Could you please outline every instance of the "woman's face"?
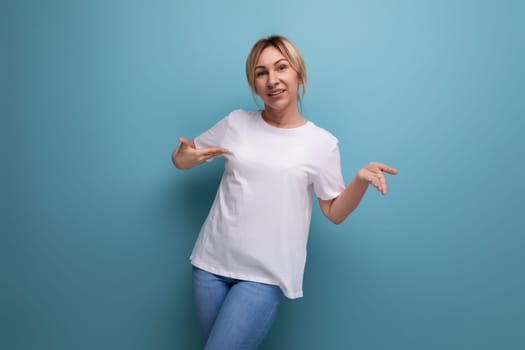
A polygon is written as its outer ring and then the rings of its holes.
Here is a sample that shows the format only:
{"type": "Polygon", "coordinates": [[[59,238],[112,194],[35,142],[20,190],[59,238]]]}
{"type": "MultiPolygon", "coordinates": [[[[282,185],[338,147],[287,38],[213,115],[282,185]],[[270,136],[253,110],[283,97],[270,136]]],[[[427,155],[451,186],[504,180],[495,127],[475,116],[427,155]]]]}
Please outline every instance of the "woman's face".
{"type": "Polygon", "coordinates": [[[264,103],[266,108],[270,108],[276,110],[283,110],[292,105],[296,107],[298,98],[298,90],[300,82],[297,72],[291,66],[289,62],[275,46],[269,46],[263,50],[256,64],[255,71],[255,86],[257,95],[260,96],[264,103]]]}

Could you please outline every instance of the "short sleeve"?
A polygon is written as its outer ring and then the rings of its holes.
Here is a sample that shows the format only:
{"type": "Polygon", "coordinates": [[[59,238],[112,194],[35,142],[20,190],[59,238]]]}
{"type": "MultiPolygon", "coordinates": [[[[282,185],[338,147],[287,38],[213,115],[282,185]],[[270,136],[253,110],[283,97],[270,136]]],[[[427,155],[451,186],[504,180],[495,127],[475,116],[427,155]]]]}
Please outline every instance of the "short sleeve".
{"type": "Polygon", "coordinates": [[[228,127],[229,115],[218,122],[211,128],[194,139],[194,142],[197,149],[201,148],[214,147],[223,147],[223,141],[225,137],[228,127]]]}
{"type": "Polygon", "coordinates": [[[316,175],[313,180],[314,193],[321,199],[326,200],[332,199],[338,196],[345,188],[345,186],[342,174],[340,155],[339,147],[336,141],[330,148],[323,160],[316,175]]]}

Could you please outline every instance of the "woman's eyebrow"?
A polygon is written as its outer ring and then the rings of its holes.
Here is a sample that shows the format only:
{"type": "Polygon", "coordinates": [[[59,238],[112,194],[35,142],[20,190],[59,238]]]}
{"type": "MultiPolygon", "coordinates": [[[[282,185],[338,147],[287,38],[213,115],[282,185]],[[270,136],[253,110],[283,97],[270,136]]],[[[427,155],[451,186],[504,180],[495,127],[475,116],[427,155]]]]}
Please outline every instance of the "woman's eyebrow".
{"type": "MultiPolygon", "coordinates": [[[[289,61],[285,58],[282,58],[278,60],[274,63],[274,66],[279,64],[282,61],[289,61]]],[[[256,66],[255,69],[261,68],[263,69],[267,67],[263,66],[256,66]]]]}

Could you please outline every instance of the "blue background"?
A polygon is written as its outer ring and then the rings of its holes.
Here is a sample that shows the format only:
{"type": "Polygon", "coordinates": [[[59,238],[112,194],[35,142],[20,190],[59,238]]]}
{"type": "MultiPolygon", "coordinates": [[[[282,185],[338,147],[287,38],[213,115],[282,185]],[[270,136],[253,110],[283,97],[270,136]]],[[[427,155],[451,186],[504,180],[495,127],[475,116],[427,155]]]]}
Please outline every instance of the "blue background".
{"type": "Polygon", "coordinates": [[[197,349],[202,346],[191,300],[189,254],[220,180],[222,161],[216,161],[186,172],[175,170],[169,158],[179,136],[195,137],[235,108],[257,109],[245,81],[244,60],[255,40],[274,33],[286,35],[302,50],[309,72],[309,89],[303,104],[303,115],[339,137],[346,182],[368,161],[380,160],[398,168],[401,174],[390,178],[387,198],[370,189],[358,210],[339,227],[328,222],[315,207],[311,231],[303,300],[287,301],[263,349],[525,349],[525,238],[524,221],[525,3],[517,0],[470,0],[265,1],[114,1],[3,0],[1,15],[2,149],[0,349],[197,349]]]}

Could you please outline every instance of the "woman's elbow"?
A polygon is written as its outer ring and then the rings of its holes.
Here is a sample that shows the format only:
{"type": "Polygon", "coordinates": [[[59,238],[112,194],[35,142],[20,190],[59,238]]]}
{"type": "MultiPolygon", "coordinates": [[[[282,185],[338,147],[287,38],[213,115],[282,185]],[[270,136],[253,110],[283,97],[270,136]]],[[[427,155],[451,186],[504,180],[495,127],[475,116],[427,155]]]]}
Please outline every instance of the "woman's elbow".
{"type": "Polygon", "coordinates": [[[351,212],[347,214],[337,215],[327,215],[327,218],[333,223],[337,225],[339,225],[341,224],[350,216],[351,212]]]}
{"type": "Polygon", "coordinates": [[[343,220],[346,218],[329,218],[330,221],[336,225],[340,225],[340,224],[345,221],[343,220]]]}
{"type": "Polygon", "coordinates": [[[323,213],[324,215],[328,220],[334,224],[338,225],[342,223],[344,220],[345,219],[337,216],[331,215],[331,213],[327,212],[328,213],[323,213]]]}

